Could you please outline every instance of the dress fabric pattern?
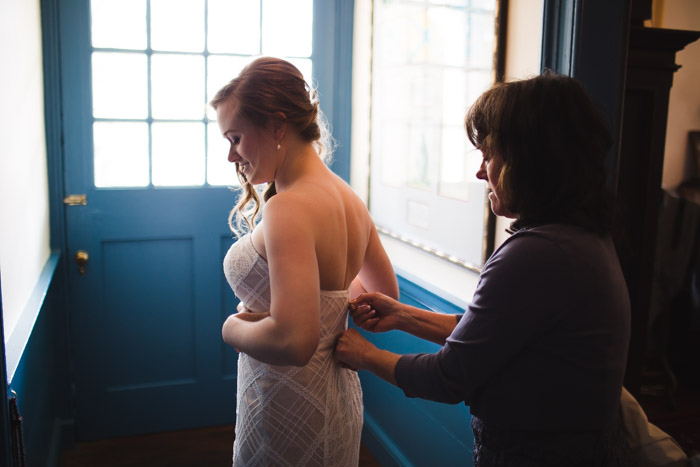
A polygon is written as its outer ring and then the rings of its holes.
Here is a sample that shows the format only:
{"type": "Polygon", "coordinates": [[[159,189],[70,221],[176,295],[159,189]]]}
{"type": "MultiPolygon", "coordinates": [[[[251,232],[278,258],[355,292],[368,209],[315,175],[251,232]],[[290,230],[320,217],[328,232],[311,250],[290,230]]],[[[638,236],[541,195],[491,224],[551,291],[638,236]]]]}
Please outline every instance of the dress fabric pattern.
{"type": "MultiPolygon", "coordinates": [[[[320,295],[321,334],[318,348],[309,363],[303,367],[269,365],[256,360],[245,353],[240,353],[238,363],[236,421],[233,460],[233,466],[358,466],[362,422],[362,391],[357,373],[340,367],[332,358],[336,338],[347,328],[349,291],[322,291],[320,295]]],[[[267,263],[255,250],[249,233],[231,246],[224,260],[224,273],[234,292],[244,305],[253,312],[266,312],[270,306],[270,287],[267,263]]]]}

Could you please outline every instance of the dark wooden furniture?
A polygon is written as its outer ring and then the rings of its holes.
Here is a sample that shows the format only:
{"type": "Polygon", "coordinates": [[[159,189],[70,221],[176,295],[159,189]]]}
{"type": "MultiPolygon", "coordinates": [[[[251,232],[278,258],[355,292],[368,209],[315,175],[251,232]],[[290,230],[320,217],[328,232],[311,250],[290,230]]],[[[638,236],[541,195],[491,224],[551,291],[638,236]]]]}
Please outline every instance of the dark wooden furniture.
{"type": "Polygon", "coordinates": [[[646,343],[658,221],[662,196],[661,185],[670,89],[675,71],[681,67],[675,63],[676,53],[700,37],[700,32],[641,27],[633,15],[630,31],[622,124],[617,186],[617,222],[616,245],[629,290],[632,309],[632,330],[625,386],[635,395],[639,393],[646,351],[646,343]]]}

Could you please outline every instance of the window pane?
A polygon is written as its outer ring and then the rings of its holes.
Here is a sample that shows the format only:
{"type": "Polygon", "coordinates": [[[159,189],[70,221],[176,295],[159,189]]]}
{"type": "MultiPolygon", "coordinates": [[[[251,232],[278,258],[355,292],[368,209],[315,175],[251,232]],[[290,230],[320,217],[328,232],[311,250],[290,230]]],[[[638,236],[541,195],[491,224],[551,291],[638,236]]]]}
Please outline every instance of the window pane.
{"type": "Polygon", "coordinates": [[[407,80],[410,86],[409,101],[409,107],[412,111],[412,114],[407,114],[403,117],[429,119],[435,122],[439,122],[442,91],[441,87],[443,83],[442,78],[443,69],[434,67],[406,67],[404,72],[407,80]]]}
{"type": "Polygon", "coordinates": [[[204,50],[204,0],[151,0],[151,46],[154,50],[200,52],[204,50]]]}
{"type": "Polygon", "coordinates": [[[221,134],[217,123],[208,123],[208,137],[207,180],[210,185],[238,186],[239,182],[235,172],[235,165],[227,160],[230,144],[221,134]]]}
{"type": "MultiPolygon", "coordinates": [[[[464,5],[465,1],[463,0],[428,0],[429,3],[436,5],[447,5],[460,7],[464,5]]],[[[472,5],[474,4],[476,0],[472,0],[472,5]]],[[[494,1],[492,0],[487,0],[490,1],[494,1]]]]}
{"type": "Polygon", "coordinates": [[[382,27],[376,29],[373,33],[379,36],[375,43],[375,53],[382,57],[381,62],[386,65],[397,64],[404,64],[424,61],[424,51],[422,39],[424,29],[423,20],[424,9],[418,6],[394,3],[390,8],[381,8],[381,19],[382,27]]]}
{"type": "Polygon", "coordinates": [[[486,71],[475,71],[468,73],[466,81],[467,85],[467,106],[471,105],[478,97],[492,85],[493,81],[493,74],[491,70],[486,71]]]}
{"type": "Polygon", "coordinates": [[[154,118],[169,119],[203,119],[205,107],[204,84],[204,60],[202,56],[196,55],[162,54],[153,54],[152,59],[152,113],[154,118]]]}
{"type": "Polygon", "coordinates": [[[208,0],[208,39],[207,48],[211,52],[235,53],[249,55],[260,54],[260,0],[208,0]],[[232,23],[232,18],[235,18],[235,23],[232,23]]]}
{"type": "Polygon", "coordinates": [[[95,187],[138,187],[147,186],[149,182],[148,135],[147,123],[95,122],[93,126],[95,187]]]}
{"type": "Polygon", "coordinates": [[[310,57],[312,45],[312,32],[313,0],[298,0],[294,1],[284,0],[264,0],[263,5],[263,45],[262,52],[266,55],[272,55],[296,57],[310,57]]]}
{"type": "MultiPolygon", "coordinates": [[[[441,92],[442,96],[441,101],[442,113],[441,117],[443,124],[461,126],[465,115],[471,101],[467,100],[468,74],[462,69],[443,69],[441,92]]],[[[479,89],[479,95],[483,90],[479,89]]]]}
{"type": "Polygon", "coordinates": [[[93,115],[97,118],[147,118],[147,58],[145,54],[127,53],[94,52],[92,56],[93,115]]]}
{"type": "Polygon", "coordinates": [[[205,137],[205,117],[215,122],[216,114],[206,104],[221,87],[237,76],[245,65],[263,52],[262,22],[264,17],[266,54],[285,57],[297,66],[310,83],[312,72],[311,49],[313,0],[91,0],[92,40],[94,48],[141,50],[145,53],[93,51],[93,115],[101,122],[95,123],[95,177],[100,186],[198,186],[208,182],[215,185],[238,185],[234,164],[228,163],[226,142],[219,134],[218,125],[211,123],[205,137]],[[136,127],[106,120],[144,120],[136,127]],[[106,144],[111,139],[117,139],[118,150],[106,144]],[[119,164],[127,167],[120,171],[112,167],[119,164]]]}
{"type": "Polygon", "coordinates": [[[98,48],[145,49],[147,45],[146,30],[146,0],[91,0],[92,46],[98,48]]]}
{"type": "Polygon", "coordinates": [[[411,121],[409,141],[407,184],[412,187],[423,189],[431,189],[435,181],[434,170],[436,158],[439,154],[437,145],[438,141],[437,136],[437,128],[433,122],[429,121],[411,121]]]}
{"type": "Polygon", "coordinates": [[[441,164],[440,171],[439,187],[438,191],[441,196],[452,198],[464,201],[468,201],[469,191],[469,184],[470,179],[468,171],[471,167],[467,163],[467,140],[461,127],[447,127],[442,130],[441,164]]]}
{"type": "Polygon", "coordinates": [[[405,182],[405,170],[406,164],[405,155],[408,154],[408,128],[403,124],[396,122],[385,122],[382,128],[383,137],[381,139],[382,149],[380,161],[381,165],[381,181],[383,185],[394,187],[401,187],[405,182]]]}
{"type": "Polygon", "coordinates": [[[484,10],[493,14],[495,9],[495,0],[471,0],[471,7],[474,9],[479,9],[484,10]]]}
{"type": "Polygon", "coordinates": [[[466,23],[466,15],[465,10],[461,9],[435,7],[427,9],[427,31],[422,36],[425,42],[422,44],[426,51],[426,61],[430,63],[457,66],[464,66],[466,57],[466,36],[463,31],[466,23]]]}
{"type": "Polygon", "coordinates": [[[475,68],[480,68],[488,70],[491,69],[494,57],[495,49],[495,26],[492,12],[491,14],[471,14],[470,19],[469,39],[471,46],[468,59],[471,66],[475,68]]]}
{"type": "Polygon", "coordinates": [[[373,3],[371,162],[370,195],[372,213],[376,223],[401,237],[476,265],[482,264],[484,214],[486,210],[485,184],[474,176],[481,162],[480,153],[472,148],[464,133],[463,124],[464,115],[473,101],[493,83],[493,69],[495,0],[428,0],[424,1],[381,1],[373,3]]]}
{"type": "Polygon", "coordinates": [[[152,128],[152,177],[153,185],[160,186],[192,186],[204,185],[204,123],[153,123],[152,128]]]}

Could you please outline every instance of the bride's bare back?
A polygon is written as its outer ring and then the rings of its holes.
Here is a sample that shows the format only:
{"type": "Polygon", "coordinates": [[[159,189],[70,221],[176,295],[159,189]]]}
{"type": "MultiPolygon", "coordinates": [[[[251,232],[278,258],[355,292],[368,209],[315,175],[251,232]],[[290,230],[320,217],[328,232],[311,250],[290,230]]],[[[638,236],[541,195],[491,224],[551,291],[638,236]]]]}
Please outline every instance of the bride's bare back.
{"type": "MultiPolygon", "coordinates": [[[[393,275],[389,261],[381,246],[371,218],[364,204],[351,188],[341,179],[324,167],[316,175],[310,176],[295,184],[290,193],[283,194],[296,213],[308,232],[314,238],[320,290],[346,290],[356,276],[362,272],[361,278],[365,288],[391,289],[390,281],[385,280],[393,275]]],[[[264,258],[268,257],[265,241],[264,224],[268,216],[264,215],[263,222],[253,233],[253,243],[256,249],[264,258]]],[[[293,242],[291,238],[281,240],[286,243],[293,242]]]]}

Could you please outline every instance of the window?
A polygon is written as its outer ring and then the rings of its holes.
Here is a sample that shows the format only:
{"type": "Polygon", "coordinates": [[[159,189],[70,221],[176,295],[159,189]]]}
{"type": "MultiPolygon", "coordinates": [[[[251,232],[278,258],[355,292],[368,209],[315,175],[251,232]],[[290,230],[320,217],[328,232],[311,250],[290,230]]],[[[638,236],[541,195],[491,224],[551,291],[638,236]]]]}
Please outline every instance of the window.
{"type": "Polygon", "coordinates": [[[372,57],[371,142],[369,200],[371,213],[380,231],[460,267],[478,271],[484,262],[488,206],[485,183],[474,176],[481,162],[481,154],[470,145],[463,128],[464,115],[472,102],[494,82],[495,70],[497,0],[379,0],[374,2],[372,57]]]}
{"type": "Polygon", "coordinates": [[[313,0],[122,0],[91,0],[91,9],[94,182],[96,187],[126,187],[226,185],[235,180],[234,168],[222,155],[229,151],[215,121],[215,113],[205,105],[218,89],[228,82],[254,57],[262,54],[283,57],[295,64],[310,81],[312,71],[312,34],[313,0]]]}

